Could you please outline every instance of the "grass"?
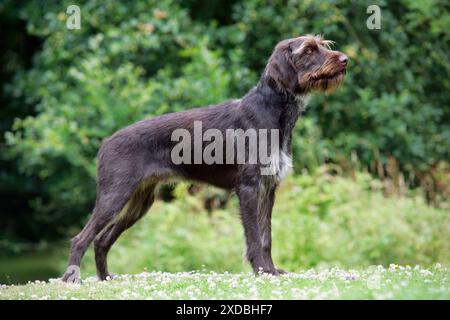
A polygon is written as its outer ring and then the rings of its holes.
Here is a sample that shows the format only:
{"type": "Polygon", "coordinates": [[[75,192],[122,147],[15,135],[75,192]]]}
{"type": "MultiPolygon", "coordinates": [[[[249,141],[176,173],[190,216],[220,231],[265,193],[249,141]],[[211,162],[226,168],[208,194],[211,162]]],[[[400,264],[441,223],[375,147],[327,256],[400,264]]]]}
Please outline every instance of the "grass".
{"type": "Polygon", "coordinates": [[[175,273],[157,272],[146,272],[134,275],[120,275],[109,281],[99,282],[93,277],[86,278],[81,285],[64,283],[57,279],[51,279],[47,282],[41,281],[30,282],[25,285],[1,285],[0,290],[0,299],[104,299],[450,299],[450,269],[439,264],[429,269],[418,267],[392,265],[388,268],[374,266],[364,269],[347,270],[336,268],[311,269],[276,277],[265,275],[257,277],[250,273],[219,273],[205,270],[175,273]]]}

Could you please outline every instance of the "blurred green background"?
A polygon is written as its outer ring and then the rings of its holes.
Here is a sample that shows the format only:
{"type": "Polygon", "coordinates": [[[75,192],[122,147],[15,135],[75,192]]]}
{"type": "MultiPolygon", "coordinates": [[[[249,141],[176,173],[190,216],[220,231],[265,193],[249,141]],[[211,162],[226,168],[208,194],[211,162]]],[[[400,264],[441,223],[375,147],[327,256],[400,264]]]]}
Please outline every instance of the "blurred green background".
{"type": "MultiPolygon", "coordinates": [[[[305,114],[296,127],[294,139],[294,173],[279,190],[274,215],[274,254],[281,267],[291,270],[319,265],[366,266],[372,264],[450,264],[450,172],[449,43],[450,18],[448,2],[434,0],[412,1],[243,1],[173,0],[121,1],[106,0],[76,1],[81,10],[81,30],[66,29],[66,9],[73,1],[24,1],[2,0],[0,4],[0,115],[0,283],[14,283],[60,275],[64,267],[70,239],[80,230],[90,214],[95,198],[95,156],[101,141],[116,130],[135,121],[156,115],[219,102],[232,97],[238,97],[254,86],[275,44],[281,39],[306,34],[322,34],[350,57],[349,69],[343,86],[332,95],[314,95],[305,114]],[[368,30],[366,8],[373,3],[381,7],[381,30],[368,30]]],[[[111,251],[110,259],[111,271],[132,273],[147,270],[178,271],[205,268],[235,271],[248,270],[242,258],[243,238],[235,199],[220,191],[203,186],[179,185],[163,190],[151,213],[126,234],[111,251]]],[[[90,251],[82,269],[83,274],[95,273],[90,251]]]]}

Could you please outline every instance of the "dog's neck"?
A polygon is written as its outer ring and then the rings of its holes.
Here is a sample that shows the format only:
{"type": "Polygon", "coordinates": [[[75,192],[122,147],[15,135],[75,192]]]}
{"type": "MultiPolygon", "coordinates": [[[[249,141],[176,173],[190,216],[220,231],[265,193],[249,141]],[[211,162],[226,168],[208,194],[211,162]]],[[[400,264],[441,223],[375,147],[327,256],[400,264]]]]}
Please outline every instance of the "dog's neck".
{"type": "MultiPolygon", "coordinates": [[[[289,154],[291,153],[291,143],[292,131],[300,115],[305,109],[308,101],[308,97],[306,94],[296,95],[282,88],[269,76],[264,72],[256,87],[249,92],[244,99],[252,99],[255,103],[251,104],[256,106],[256,109],[265,108],[267,112],[273,116],[274,120],[278,122],[280,131],[281,146],[284,151],[289,154]]],[[[260,110],[255,112],[262,112],[260,110]]]]}
{"type": "Polygon", "coordinates": [[[309,98],[308,94],[304,93],[293,93],[279,85],[276,81],[265,72],[264,72],[259,81],[255,89],[262,95],[270,98],[270,99],[274,104],[278,104],[281,106],[297,106],[300,112],[303,112],[306,108],[309,98]]]}

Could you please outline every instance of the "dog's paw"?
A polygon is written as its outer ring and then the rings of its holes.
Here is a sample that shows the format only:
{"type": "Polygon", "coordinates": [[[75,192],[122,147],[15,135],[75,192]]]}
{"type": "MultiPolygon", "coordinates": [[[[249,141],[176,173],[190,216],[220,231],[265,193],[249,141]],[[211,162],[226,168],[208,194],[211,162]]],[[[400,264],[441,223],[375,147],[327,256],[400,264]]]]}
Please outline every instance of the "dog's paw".
{"type": "Polygon", "coordinates": [[[108,273],[104,275],[97,275],[97,278],[101,281],[108,281],[113,280],[119,277],[117,274],[112,273],[108,273]]]}
{"type": "Polygon", "coordinates": [[[288,272],[280,268],[276,268],[276,270],[279,276],[280,275],[288,274],[288,272]]]}
{"type": "Polygon", "coordinates": [[[257,268],[259,269],[254,273],[260,276],[275,276],[279,274],[276,268],[261,268],[257,268]]]}
{"type": "Polygon", "coordinates": [[[77,284],[81,284],[80,270],[79,267],[75,266],[69,266],[67,270],[63,276],[62,279],[63,282],[77,284]]]}
{"type": "Polygon", "coordinates": [[[255,273],[258,275],[264,275],[277,276],[285,274],[289,273],[288,272],[282,269],[273,267],[274,268],[259,268],[257,272],[255,273]]]}
{"type": "Polygon", "coordinates": [[[64,282],[69,283],[77,284],[81,284],[81,278],[78,276],[74,276],[73,273],[68,273],[66,272],[63,276],[61,280],[64,282]]]}

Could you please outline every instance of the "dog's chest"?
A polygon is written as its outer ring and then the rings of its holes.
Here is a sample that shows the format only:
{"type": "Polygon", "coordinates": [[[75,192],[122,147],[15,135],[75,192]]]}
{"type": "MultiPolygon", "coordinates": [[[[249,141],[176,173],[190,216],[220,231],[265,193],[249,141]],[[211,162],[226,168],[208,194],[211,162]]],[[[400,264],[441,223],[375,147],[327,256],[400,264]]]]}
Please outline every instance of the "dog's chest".
{"type": "Polygon", "coordinates": [[[292,168],[292,159],[290,155],[284,150],[280,150],[280,151],[271,155],[270,160],[270,170],[271,174],[269,177],[276,181],[273,182],[279,183],[288,175],[292,168]]]}
{"type": "Polygon", "coordinates": [[[295,102],[297,103],[287,105],[284,109],[284,113],[281,115],[280,120],[281,147],[279,151],[272,154],[270,158],[270,169],[272,176],[276,183],[281,182],[289,173],[292,169],[292,160],[290,151],[292,135],[292,131],[299,116],[304,107],[305,100],[300,99],[295,102]]]}

